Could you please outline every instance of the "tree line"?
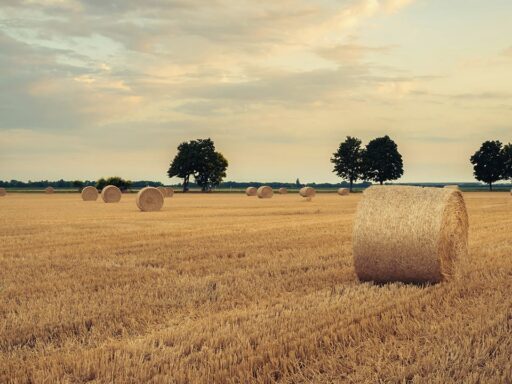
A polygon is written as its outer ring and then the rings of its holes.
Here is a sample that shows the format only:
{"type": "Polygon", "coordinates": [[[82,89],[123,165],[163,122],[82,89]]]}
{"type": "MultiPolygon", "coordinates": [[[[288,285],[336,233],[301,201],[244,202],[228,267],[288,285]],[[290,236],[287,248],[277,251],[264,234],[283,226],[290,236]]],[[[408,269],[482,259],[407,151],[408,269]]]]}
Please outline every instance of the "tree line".
{"type": "Polygon", "coordinates": [[[99,190],[103,189],[106,185],[116,185],[122,190],[133,188],[139,189],[148,186],[163,186],[162,182],[148,181],[143,180],[137,181],[130,181],[117,176],[112,176],[114,177],[102,178],[96,181],[86,180],[65,180],[61,179],[56,181],[40,180],[42,181],[31,181],[25,182],[16,180],[4,181],[0,181],[0,187],[16,189],[41,189],[50,186],[57,189],[76,189],[80,191],[82,189],[86,186],[94,186],[99,190]]]}

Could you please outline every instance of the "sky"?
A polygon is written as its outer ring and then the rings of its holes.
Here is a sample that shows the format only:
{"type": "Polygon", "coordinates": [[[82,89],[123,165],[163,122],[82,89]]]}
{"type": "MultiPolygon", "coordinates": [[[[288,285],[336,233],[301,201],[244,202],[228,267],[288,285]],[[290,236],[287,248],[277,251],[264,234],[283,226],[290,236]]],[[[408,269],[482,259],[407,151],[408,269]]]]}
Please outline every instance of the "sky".
{"type": "Polygon", "coordinates": [[[81,179],[91,180],[116,175],[133,180],[156,180],[169,183],[166,172],[180,142],[210,136],[230,163],[226,179],[239,181],[338,182],[329,159],[347,135],[359,137],[364,144],[376,137],[388,135],[396,142],[404,160],[404,175],[400,182],[473,181],[470,157],[484,140],[512,141],[512,6],[511,0],[216,0],[0,0],[0,180],[81,179]]]}

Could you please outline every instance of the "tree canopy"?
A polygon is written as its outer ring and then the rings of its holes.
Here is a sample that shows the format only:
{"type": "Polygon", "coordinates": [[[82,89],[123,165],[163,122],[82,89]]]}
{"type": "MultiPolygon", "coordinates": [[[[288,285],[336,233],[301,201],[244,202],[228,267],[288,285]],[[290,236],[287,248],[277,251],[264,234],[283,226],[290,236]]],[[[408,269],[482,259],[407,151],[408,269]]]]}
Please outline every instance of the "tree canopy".
{"type": "Polygon", "coordinates": [[[493,141],[485,141],[477,151],[471,156],[470,160],[473,165],[474,175],[477,180],[487,183],[489,185],[489,189],[492,190],[492,184],[502,179],[505,174],[505,155],[502,148],[502,143],[497,140],[493,141]]]}
{"type": "Polygon", "coordinates": [[[117,176],[113,176],[106,179],[104,178],[100,178],[96,183],[96,187],[98,190],[102,190],[105,186],[109,185],[113,185],[118,187],[119,189],[123,191],[129,189],[131,186],[132,182],[130,181],[117,176]]]}
{"type": "Polygon", "coordinates": [[[226,175],[226,170],[228,166],[228,162],[224,156],[215,150],[214,142],[209,138],[205,139],[199,139],[181,143],[178,147],[178,151],[171,163],[167,173],[170,178],[175,177],[183,178],[183,192],[189,191],[190,176],[193,176],[197,184],[201,187],[202,191],[208,191],[220,184],[220,183],[226,175]]]}
{"type": "Polygon", "coordinates": [[[378,182],[382,185],[386,181],[395,180],[400,178],[403,174],[403,164],[402,157],[398,150],[396,143],[388,136],[385,136],[371,140],[367,145],[363,153],[363,169],[364,179],[378,182]]]}
{"type": "Polygon", "coordinates": [[[350,191],[352,191],[353,183],[362,177],[363,167],[363,151],[361,148],[361,140],[353,137],[347,136],[345,141],[340,144],[338,150],[333,155],[331,161],[334,165],[333,172],[343,179],[349,181],[349,185],[350,191]]]}

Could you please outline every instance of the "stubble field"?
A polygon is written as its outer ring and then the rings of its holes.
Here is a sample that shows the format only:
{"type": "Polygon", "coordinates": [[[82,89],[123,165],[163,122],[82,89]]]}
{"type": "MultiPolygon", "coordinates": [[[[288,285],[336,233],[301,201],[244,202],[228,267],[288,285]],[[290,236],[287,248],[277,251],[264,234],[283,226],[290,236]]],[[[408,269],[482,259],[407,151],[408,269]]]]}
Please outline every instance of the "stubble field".
{"type": "Polygon", "coordinates": [[[163,211],[143,213],[135,208],[135,195],[124,195],[120,204],[82,202],[78,194],[11,194],[0,199],[0,383],[273,383],[360,383],[365,382],[506,383],[512,381],[512,196],[504,193],[465,193],[470,219],[469,257],[460,264],[460,277],[455,281],[432,286],[359,283],[353,270],[351,244],[352,220],[361,194],[342,197],[332,194],[319,194],[312,202],[303,202],[295,193],[262,201],[239,194],[179,195],[166,199],[163,211]]]}

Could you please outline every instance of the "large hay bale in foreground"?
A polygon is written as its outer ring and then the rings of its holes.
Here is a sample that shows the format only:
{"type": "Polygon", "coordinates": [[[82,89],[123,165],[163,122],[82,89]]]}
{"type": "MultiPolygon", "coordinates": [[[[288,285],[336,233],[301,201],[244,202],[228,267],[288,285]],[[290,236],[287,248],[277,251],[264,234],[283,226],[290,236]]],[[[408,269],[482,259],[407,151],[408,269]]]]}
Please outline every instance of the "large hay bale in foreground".
{"type": "Polygon", "coordinates": [[[262,186],[258,188],[257,192],[257,196],[260,198],[272,198],[273,194],[273,189],[269,186],[262,186]]]}
{"type": "Polygon", "coordinates": [[[278,189],[278,193],[281,194],[287,194],[288,192],[287,188],[282,187],[278,189]]]}
{"type": "Polygon", "coordinates": [[[459,190],[460,192],[460,187],[457,185],[445,185],[444,188],[448,189],[459,190]]]}
{"type": "Polygon", "coordinates": [[[53,194],[55,191],[53,187],[49,186],[45,188],[45,193],[48,194],[53,194]]]}
{"type": "Polygon", "coordinates": [[[97,189],[95,187],[91,186],[87,186],[82,190],[81,195],[83,201],[96,201],[98,197],[99,194],[97,189]]]}
{"type": "Polygon", "coordinates": [[[467,256],[468,220],[465,203],[461,192],[450,189],[411,187],[406,186],[373,186],[365,190],[358,207],[353,230],[353,249],[355,269],[360,281],[391,282],[395,281],[408,282],[429,282],[434,283],[449,279],[456,273],[456,261],[467,256]]]}
{"type": "Polygon", "coordinates": [[[107,185],[109,186],[104,187],[101,193],[102,200],[106,203],[116,203],[120,201],[122,196],[121,190],[116,186],[112,185],[107,185]]]}
{"type": "Polygon", "coordinates": [[[311,198],[315,196],[316,194],[316,192],[314,188],[305,186],[307,187],[304,187],[299,190],[300,197],[301,196],[307,198],[311,198]]]}
{"type": "Polygon", "coordinates": [[[257,194],[257,188],[255,187],[248,187],[246,190],[246,195],[249,196],[256,196],[257,194]]]}
{"type": "Polygon", "coordinates": [[[152,187],[145,187],[138,192],[136,198],[136,204],[138,208],[142,211],[159,211],[163,207],[164,201],[164,196],[159,189],[152,187]]]}
{"type": "Polygon", "coordinates": [[[0,188],[0,196],[6,196],[7,192],[5,188],[1,187],[3,188],[0,188]]]}
{"type": "Polygon", "coordinates": [[[344,196],[345,195],[349,195],[350,192],[348,188],[339,188],[337,191],[338,195],[344,196]]]}

